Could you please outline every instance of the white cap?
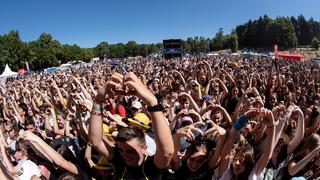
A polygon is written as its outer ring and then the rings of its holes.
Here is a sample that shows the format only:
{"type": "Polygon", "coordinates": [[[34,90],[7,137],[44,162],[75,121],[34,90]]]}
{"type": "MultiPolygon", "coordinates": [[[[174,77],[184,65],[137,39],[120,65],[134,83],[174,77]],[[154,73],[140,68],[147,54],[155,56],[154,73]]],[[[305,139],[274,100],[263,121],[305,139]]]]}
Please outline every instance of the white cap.
{"type": "Polygon", "coordinates": [[[142,108],[142,104],[137,100],[135,101],[133,101],[132,104],[131,108],[141,109],[142,108]]]}

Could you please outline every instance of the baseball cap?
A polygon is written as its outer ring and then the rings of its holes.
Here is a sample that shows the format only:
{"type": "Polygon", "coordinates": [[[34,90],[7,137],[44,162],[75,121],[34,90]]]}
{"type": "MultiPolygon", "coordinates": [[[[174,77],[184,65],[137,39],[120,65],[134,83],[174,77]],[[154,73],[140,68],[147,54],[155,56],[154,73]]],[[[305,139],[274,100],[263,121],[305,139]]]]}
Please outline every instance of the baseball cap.
{"type": "Polygon", "coordinates": [[[142,108],[142,104],[137,100],[135,101],[133,101],[132,104],[131,108],[140,109],[142,108]]]}

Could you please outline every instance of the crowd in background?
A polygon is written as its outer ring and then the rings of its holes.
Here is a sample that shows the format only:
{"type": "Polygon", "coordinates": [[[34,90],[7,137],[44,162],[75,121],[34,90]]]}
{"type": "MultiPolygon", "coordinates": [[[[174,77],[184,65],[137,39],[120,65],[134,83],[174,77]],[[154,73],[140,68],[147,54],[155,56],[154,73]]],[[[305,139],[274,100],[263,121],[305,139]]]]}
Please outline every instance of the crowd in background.
{"type": "Polygon", "coordinates": [[[1,97],[0,102],[0,179],[182,179],[212,179],[216,180],[233,179],[287,179],[294,178],[317,179],[320,175],[320,138],[319,134],[320,120],[320,70],[318,64],[273,59],[265,57],[236,57],[227,55],[218,57],[194,56],[165,60],[158,58],[143,58],[122,61],[118,65],[107,62],[98,62],[90,66],[73,68],[53,73],[35,73],[22,78],[11,80],[0,86],[1,97]]]}

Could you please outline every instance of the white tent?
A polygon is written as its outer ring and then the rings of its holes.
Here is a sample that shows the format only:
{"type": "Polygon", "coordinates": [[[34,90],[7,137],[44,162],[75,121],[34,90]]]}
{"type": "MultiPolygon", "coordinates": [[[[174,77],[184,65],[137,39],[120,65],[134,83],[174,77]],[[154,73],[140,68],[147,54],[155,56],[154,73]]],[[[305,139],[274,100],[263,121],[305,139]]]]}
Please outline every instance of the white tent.
{"type": "Polygon", "coordinates": [[[208,53],[207,56],[218,56],[220,54],[214,53],[208,53]]]}
{"type": "Polygon", "coordinates": [[[17,72],[13,72],[8,65],[7,63],[3,72],[0,76],[1,79],[12,77],[15,77],[19,74],[17,72]]]}
{"type": "Polygon", "coordinates": [[[237,53],[232,53],[231,56],[239,56],[239,54],[237,53]]]}

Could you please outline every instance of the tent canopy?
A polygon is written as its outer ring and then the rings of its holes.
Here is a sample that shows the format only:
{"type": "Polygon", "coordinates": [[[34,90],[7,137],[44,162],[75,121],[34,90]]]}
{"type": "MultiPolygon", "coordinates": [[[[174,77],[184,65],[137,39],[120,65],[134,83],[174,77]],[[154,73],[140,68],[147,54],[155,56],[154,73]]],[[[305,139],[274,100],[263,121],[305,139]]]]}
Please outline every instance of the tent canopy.
{"type": "Polygon", "coordinates": [[[0,78],[14,77],[18,75],[18,73],[17,72],[13,72],[8,65],[7,63],[3,72],[0,76],[0,78]]]}
{"type": "Polygon", "coordinates": [[[299,61],[303,61],[303,56],[299,54],[289,54],[285,52],[286,53],[280,54],[278,54],[279,57],[283,59],[294,60],[299,61]]]}
{"type": "Polygon", "coordinates": [[[219,54],[217,53],[208,53],[207,56],[219,56],[219,54]]]}

